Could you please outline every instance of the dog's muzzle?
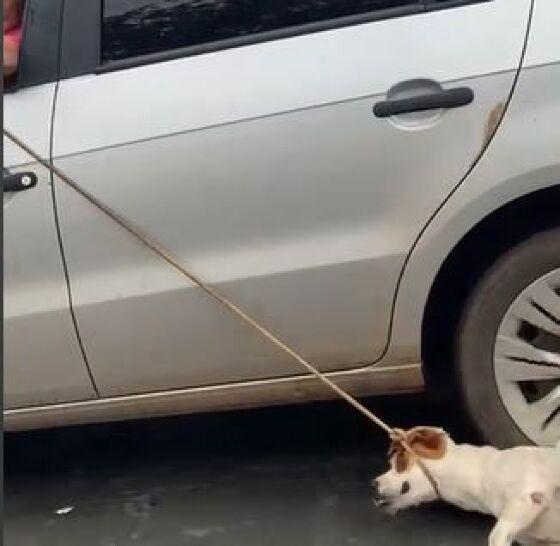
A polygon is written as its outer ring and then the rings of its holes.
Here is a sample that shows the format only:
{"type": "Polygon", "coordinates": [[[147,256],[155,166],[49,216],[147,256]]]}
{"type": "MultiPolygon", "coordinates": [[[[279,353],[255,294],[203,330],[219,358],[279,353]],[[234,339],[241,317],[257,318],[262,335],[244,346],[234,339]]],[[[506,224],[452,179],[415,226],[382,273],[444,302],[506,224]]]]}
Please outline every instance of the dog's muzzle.
{"type": "Polygon", "coordinates": [[[389,507],[391,503],[390,499],[383,495],[380,491],[379,484],[377,480],[372,480],[371,484],[372,488],[372,494],[373,500],[376,506],[380,508],[385,508],[389,507]]]}

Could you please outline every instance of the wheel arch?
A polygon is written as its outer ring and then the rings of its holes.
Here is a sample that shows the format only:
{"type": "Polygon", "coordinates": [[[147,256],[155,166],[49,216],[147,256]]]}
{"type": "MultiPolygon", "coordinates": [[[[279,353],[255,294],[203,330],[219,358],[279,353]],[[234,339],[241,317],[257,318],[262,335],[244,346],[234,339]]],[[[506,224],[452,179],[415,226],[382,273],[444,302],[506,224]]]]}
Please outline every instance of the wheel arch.
{"type": "Polygon", "coordinates": [[[453,340],[464,304],[480,276],[506,251],[533,234],[560,224],[560,182],[547,187],[531,191],[510,200],[486,215],[467,231],[450,250],[437,271],[427,297],[422,316],[420,349],[425,379],[428,387],[441,392],[455,385],[455,377],[453,365],[453,340]]]}

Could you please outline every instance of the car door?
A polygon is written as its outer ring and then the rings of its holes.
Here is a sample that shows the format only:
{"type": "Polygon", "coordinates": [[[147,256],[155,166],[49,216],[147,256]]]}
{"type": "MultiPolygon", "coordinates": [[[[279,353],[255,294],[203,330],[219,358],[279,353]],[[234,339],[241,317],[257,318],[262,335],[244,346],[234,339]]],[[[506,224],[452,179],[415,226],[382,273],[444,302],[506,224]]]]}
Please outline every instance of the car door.
{"type": "MultiPolygon", "coordinates": [[[[392,301],[406,256],[423,226],[476,162],[507,102],[520,61],[531,0],[499,0],[476,2],[397,0],[305,0],[273,1],[107,0],[102,4],[68,0],[63,42],[63,77],[57,95],[53,145],[56,164],[96,197],[166,246],[184,264],[213,284],[324,370],[348,369],[372,363],[382,355],[388,339],[392,301]],[[74,58],[80,38],[89,44],[90,65],[74,58]]],[[[101,392],[105,396],[287,376],[302,370],[178,275],[140,243],[72,191],[61,186],[57,200],[77,320],[91,368],[101,392]]]]}
{"type": "MultiPolygon", "coordinates": [[[[57,231],[50,176],[49,172],[4,136],[3,224],[4,334],[3,340],[4,408],[14,411],[26,408],[95,398],[96,394],[80,348],[69,305],[69,297],[57,231]]],[[[49,158],[51,119],[56,83],[56,42],[48,49],[52,55],[36,55],[38,42],[45,49],[43,38],[56,28],[58,18],[55,2],[40,0],[42,4],[38,6],[28,2],[29,13],[20,59],[19,89],[4,94],[4,127],[45,158],[49,158]]]]}

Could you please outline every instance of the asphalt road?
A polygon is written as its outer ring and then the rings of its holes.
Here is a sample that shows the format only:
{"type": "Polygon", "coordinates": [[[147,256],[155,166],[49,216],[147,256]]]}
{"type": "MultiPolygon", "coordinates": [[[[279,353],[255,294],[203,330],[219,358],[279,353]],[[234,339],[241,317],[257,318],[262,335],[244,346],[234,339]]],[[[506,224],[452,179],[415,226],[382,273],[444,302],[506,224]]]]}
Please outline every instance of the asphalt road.
{"type": "MultiPolygon", "coordinates": [[[[7,435],[5,442],[5,545],[10,546],[155,546],[195,545],[244,546],[362,545],[393,546],[404,544],[439,546],[484,545],[491,525],[490,519],[437,504],[412,510],[392,518],[376,510],[371,501],[369,480],[385,468],[386,438],[341,402],[223,414],[215,414],[7,435]]],[[[376,398],[367,402],[393,424],[404,426],[419,424],[440,424],[451,430],[458,440],[477,440],[455,413],[456,408],[430,402],[421,397],[376,398]]]]}

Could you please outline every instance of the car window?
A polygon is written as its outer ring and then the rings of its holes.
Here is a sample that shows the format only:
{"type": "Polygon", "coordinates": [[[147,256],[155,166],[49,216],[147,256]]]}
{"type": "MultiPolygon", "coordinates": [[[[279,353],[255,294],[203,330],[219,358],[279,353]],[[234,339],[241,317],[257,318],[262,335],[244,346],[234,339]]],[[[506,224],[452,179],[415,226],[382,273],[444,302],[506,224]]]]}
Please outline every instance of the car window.
{"type": "Polygon", "coordinates": [[[103,0],[102,62],[114,61],[191,46],[197,46],[230,39],[255,36],[268,32],[344,18],[355,15],[380,12],[394,8],[421,6],[424,2],[420,0],[103,0]]]}

